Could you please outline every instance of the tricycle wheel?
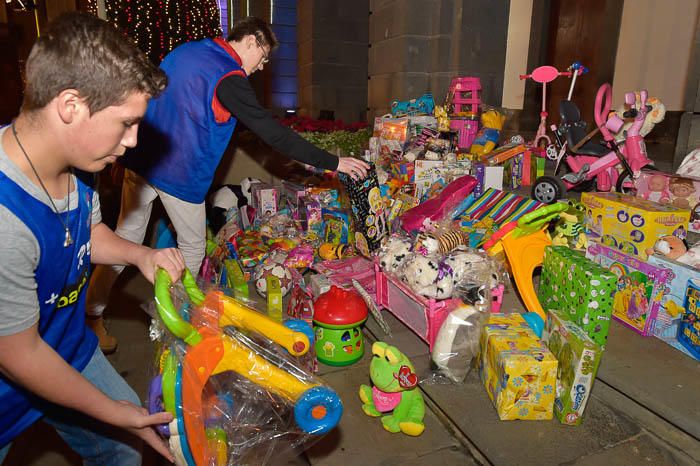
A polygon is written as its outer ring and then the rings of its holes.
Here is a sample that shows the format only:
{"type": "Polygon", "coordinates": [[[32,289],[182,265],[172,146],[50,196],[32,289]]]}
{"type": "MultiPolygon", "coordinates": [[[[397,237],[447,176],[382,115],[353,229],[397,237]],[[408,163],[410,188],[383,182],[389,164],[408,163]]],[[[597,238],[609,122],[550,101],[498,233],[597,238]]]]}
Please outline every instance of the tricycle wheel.
{"type": "Polygon", "coordinates": [[[546,204],[553,204],[559,199],[565,198],[566,192],[566,188],[563,183],[559,178],[551,176],[544,176],[538,178],[532,188],[531,195],[533,199],[546,204]]]}
{"type": "MultiPolygon", "coordinates": [[[[616,184],[616,191],[620,193],[635,195],[637,190],[633,179],[631,174],[625,169],[618,177],[616,184]]],[[[653,165],[649,164],[643,167],[642,170],[654,170],[655,168],[653,165]]]]}

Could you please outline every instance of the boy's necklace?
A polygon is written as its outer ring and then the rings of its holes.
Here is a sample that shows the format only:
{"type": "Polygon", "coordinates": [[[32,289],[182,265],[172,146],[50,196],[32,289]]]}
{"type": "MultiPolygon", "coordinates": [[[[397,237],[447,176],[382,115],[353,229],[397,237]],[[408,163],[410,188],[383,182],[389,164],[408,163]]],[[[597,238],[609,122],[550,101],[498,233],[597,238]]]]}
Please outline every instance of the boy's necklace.
{"type": "MultiPolygon", "coordinates": [[[[47,196],[55,214],[56,214],[65,231],[64,247],[67,247],[74,243],[68,227],[62,218],[52,198],[40,177],[36,169],[19,139],[16,131],[15,122],[13,121],[11,126],[14,138],[36,177],[39,182],[40,186],[47,196]]],[[[68,212],[70,208],[70,185],[71,175],[68,178],[68,185],[67,204],[65,212],[68,212]]]]}

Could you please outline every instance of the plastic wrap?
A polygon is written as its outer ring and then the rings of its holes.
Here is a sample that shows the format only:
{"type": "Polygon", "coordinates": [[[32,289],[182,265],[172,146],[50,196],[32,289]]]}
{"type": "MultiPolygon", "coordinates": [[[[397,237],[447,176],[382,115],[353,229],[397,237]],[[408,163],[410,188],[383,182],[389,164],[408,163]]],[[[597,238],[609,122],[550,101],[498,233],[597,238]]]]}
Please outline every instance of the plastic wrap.
{"type": "Polygon", "coordinates": [[[488,320],[489,311],[481,310],[472,305],[462,305],[451,311],[441,326],[436,338],[431,354],[431,366],[434,370],[433,374],[425,381],[434,383],[438,383],[448,380],[459,384],[464,381],[472,366],[472,361],[477,355],[479,351],[479,340],[483,324],[488,320]]]}
{"type": "Polygon", "coordinates": [[[188,271],[183,281],[186,294],[179,284],[173,288],[166,272],[159,270],[157,274],[155,307],[159,316],[152,331],[162,347],[157,359],[157,374],[150,385],[148,405],[150,413],[165,410],[175,415],[171,424],[159,426],[158,431],[167,439],[179,465],[279,464],[294,451],[302,449],[336,426],[342,414],[343,406],[337,394],[320,380],[301,368],[307,365],[300,358],[312,348],[313,332],[306,322],[291,319],[282,326],[248,306],[213,289],[204,294],[197,287],[188,271]]]}

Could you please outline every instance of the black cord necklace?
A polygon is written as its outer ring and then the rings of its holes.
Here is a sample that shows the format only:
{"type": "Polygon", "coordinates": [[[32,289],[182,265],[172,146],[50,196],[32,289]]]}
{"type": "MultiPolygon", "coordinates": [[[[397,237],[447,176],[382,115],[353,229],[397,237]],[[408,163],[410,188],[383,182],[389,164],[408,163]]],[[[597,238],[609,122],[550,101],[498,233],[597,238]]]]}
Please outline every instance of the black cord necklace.
{"type": "MultiPolygon", "coordinates": [[[[16,130],[15,123],[13,120],[11,127],[12,127],[13,135],[18,145],[30,166],[38,181],[42,189],[45,193],[54,211],[62,225],[65,231],[64,247],[67,247],[74,243],[68,227],[62,218],[52,198],[40,177],[36,169],[19,139],[16,130]]],[[[68,188],[66,212],[68,212],[70,208],[70,187],[71,175],[68,178],[68,188]]]]}

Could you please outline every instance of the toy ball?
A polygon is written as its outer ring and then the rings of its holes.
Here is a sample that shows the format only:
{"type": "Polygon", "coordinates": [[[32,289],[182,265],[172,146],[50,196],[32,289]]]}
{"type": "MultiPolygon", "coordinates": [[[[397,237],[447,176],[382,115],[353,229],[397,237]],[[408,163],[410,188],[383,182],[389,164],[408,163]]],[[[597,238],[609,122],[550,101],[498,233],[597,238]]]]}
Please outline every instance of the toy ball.
{"type": "Polygon", "coordinates": [[[291,290],[293,281],[290,271],[279,263],[271,262],[272,263],[263,264],[257,271],[254,277],[256,290],[263,297],[267,297],[267,285],[266,276],[273,275],[279,279],[283,297],[291,290]]]}

